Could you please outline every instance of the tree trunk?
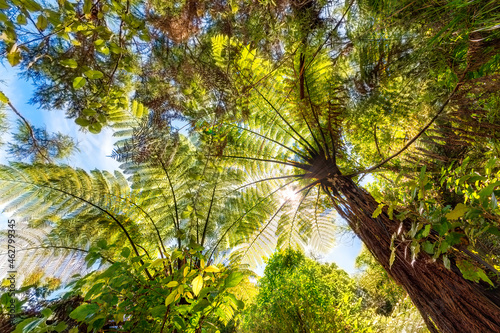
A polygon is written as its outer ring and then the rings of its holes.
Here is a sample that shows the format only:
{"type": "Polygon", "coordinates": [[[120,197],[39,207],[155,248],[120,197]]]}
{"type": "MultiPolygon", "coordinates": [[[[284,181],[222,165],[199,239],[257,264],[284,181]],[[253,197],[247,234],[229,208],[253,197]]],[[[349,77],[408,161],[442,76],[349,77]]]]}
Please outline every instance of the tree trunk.
{"type": "MultiPolygon", "coordinates": [[[[412,265],[409,245],[402,244],[396,248],[396,257],[391,268],[389,263],[391,252],[390,247],[392,234],[397,233],[401,222],[389,218],[387,211],[383,211],[377,218],[371,217],[378,205],[372,196],[363,189],[357,186],[350,178],[339,176],[329,180],[332,185],[324,189],[332,193],[331,197],[334,205],[339,214],[347,220],[349,225],[391,277],[405,289],[422,315],[427,326],[431,332],[469,332],[473,333],[500,332],[500,293],[484,283],[477,283],[464,279],[452,259],[451,270],[445,268],[441,259],[435,261],[425,253],[420,252],[417,259],[412,265]]],[[[403,232],[409,229],[411,221],[405,220],[403,224],[403,232]]]]}

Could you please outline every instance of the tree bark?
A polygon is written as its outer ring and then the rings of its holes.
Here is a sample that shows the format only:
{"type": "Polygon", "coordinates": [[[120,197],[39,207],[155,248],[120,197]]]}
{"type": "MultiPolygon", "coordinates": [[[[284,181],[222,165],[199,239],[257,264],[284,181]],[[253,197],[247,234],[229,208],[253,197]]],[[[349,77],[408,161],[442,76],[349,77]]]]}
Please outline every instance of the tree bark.
{"type": "MultiPolygon", "coordinates": [[[[402,244],[396,248],[396,257],[391,267],[389,263],[391,252],[390,248],[392,235],[398,232],[401,222],[389,219],[386,209],[376,219],[371,216],[379,204],[368,192],[358,186],[348,177],[338,176],[329,180],[330,185],[324,188],[330,194],[334,205],[339,214],[347,220],[349,225],[391,277],[406,290],[415,305],[422,315],[427,326],[431,332],[453,333],[458,332],[464,333],[468,332],[473,333],[500,332],[500,293],[484,283],[477,283],[464,279],[457,266],[451,261],[451,270],[446,269],[441,259],[435,260],[425,253],[419,253],[418,258],[412,263],[409,245],[402,244]]],[[[406,220],[402,222],[404,232],[408,230],[412,221],[406,220]]]]}

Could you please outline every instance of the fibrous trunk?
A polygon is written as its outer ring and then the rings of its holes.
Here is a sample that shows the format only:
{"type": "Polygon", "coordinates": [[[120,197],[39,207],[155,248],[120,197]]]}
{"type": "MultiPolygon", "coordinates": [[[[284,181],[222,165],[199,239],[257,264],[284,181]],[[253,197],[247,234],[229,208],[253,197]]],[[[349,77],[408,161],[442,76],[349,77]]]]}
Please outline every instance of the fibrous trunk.
{"type": "Polygon", "coordinates": [[[412,223],[408,220],[401,222],[390,219],[385,210],[376,219],[371,216],[378,206],[374,198],[363,189],[355,185],[350,178],[340,176],[330,180],[331,185],[325,189],[330,192],[335,207],[339,214],[347,220],[350,226],[392,278],[404,288],[422,315],[426,324],[431,332],[469,332],[473,333],[500,332],[500,293],[485,285],[464,279],[461,273],[452,260],[451,269],[445,269],[441,259],[435,260],[425,253],[419,253],[417,260],[412,262],[409,244],[402,244],[396,248],[396,257],[391,267],[390,263],[391,246],[391,237],[402,225],[403,231],[407,230],[412,223]]]}

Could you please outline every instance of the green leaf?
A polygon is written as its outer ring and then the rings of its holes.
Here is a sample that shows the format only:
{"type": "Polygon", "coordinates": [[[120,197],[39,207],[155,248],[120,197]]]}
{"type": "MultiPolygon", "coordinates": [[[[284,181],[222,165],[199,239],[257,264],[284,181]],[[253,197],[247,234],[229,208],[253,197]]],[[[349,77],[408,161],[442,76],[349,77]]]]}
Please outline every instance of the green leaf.
{"type": "Polygon", "coordinates": [[[173,261],[178,258],[181,258],[182,260],[183,256],[182,251],[176,250],[172,253],[171,258],[172,262],[173,261]]]}
{"type": "Polygon", "coordinates": [[[48,23],[47,18],[43,15],[39,15],[37,19],[36,25],[39,30],[44,31],[47,27],[48,23]]]}
{"type": "Polygon", "coordinates": [[[26,319],[16,326],[16,328],[13,333],[28,333],[34,330],[36,327],[47,320],[44,318],[38,318],[34,317],[36,318],[30,318],[26,319]]]}
{"type": "Polygon", "coordinates": [[[167,311],[167,307],[164,305],[159,305],[155,307],[150,309],[150,312],[152,317],[162,317],[164,316],[166,311],[167,311]]]}
{"type": "Polygon", "coordinates": [[[179,329],[182,331],[185,331],[186,325],[183,319],[179,316],[175,315],[173,318],[173,321],[174,323],[177,327],[179,329]]]}
{"type": "Polygon", "coordinates": [[[495,285],[493,283],[481,268],[474,266],[471,262],[464,260],[459,260],[461,261],[457,261],[457,266],[460,270],[464,278],[475,282],[479,282],[480,279],[488,283],[493,286],[495,285]]]}
{"type": "Polygon", "coordinates": [[[83,73],[90,79],[99,79],[103,77],[104,76],[103,73],[97,70],[89,70],[83,73]]]}
{"type": "Polygon", "coordinates": [[[459,203],[452,211],[446,214],[446,218],[450,219],[451,220],[455,220],[463,216],[469,209],[467,206],[462,203],[459,203]]]}
{"type": "Polygon", "coordinates": [[[78,67],[78,63],[73,59],[63,59],[65,60],[61,60],[60,63],[62,66],[74,69],[78,67]]]}
{"type": "Polygon", "coordinates": [[[88,304],[87,303],[79,306],[69,314],[70,318],[71,318],[77,321],[84,321],[88,318],[97,313],[99,309],[98,305],[94,303],[88,304]]]}
{"type": "Polygon", "coordinates": [[[200,274],[193,279],[192,284],[193,288],[192,286],[193,291],[196,296],[198,295],[200,291],[203,287],[204,281],[203,283],[203,278],[200,274]]]}
{"type": "Polygon", "coordinates": [[[104,283],[102,282],[101,282],[93,285],[90,289],[85,295],[84,300],[87,301],[91,299],[96,295],[99,295],[103,290],[104,283]]]}
{"type": "Polygon", "coordinates": [[[481,190],[478,194],[481,198],[485,198],[491,195],[496,187],[500,186],[500,182],[496,182],[487,186],[481,190]]]}
{"type": "Polygon", "coordinates": [[[82,110],[82,113],[87,116],[92,116],[96,115],[97,112],[95,110],[86,108],[82,110]]]}
{"type": "Polygon", "coordinates": [[[441,223],[433,225],[433,229],[439,233],[439,235],[443,236],[450,230],[451,226],[450,222],[449,222],[444,218],[442,218],[441,223]]]}
{"type": "Polygon", "coordinates": [[[21,14],[19,14],[16,19],[17,23],[21,25],[25,25],[27,24],[27,20],[25,15],[21,14]]]}
{"type": "Polygon", "coordinates": [[[482,269],[479,269],[478,272],[478,276],[484,281],[488,283],[492,286],[494,287],[494,285],[492,281],[490,279],[482,269]]]}
{"type": "Polygon", "coordinates": [[[42,310],[41,313],[43,316],[47,318],[48,317],[52,314],[52,310],[50,308],[46,308],[42,310]]]}
{"type": "Polygon", "coordinates": [[[89,126],[90,122],[88,119],[80,117],[79,116],[76,120],[75,118],[75,123],[83,127],[89,126]]]}
{"type": "Polygon", "coordinates": [[[104,45],[105,46],[102,46],[98,48],[97,47],[97,51],[105,55],[109,55],[109,49],[108,47],[104,45]]]}
{"type": "Polygon", "coordinates": [[[496,227],[490,227],[487,229],[487,233],[488,232],[492,234],[500,237],[500,230],[496,227]]]}
{"type": "Polygon", "coordinates": [[[121,256],[125,257],[123,258],[128,258],[130,255],[131,251],[128,247],[124,247],[121,252],[121,256]]]}
{"type": "Polygon", "coordinates": [[[427,237],[429,234],[431,229],[431,225],[429,224],[427,225],[426,225],[422,233],[423,238],[424,237],[427,237]]]}
{"type": "Polygon", "coordinates": [[[196,313],[201,311],[210,305],[210,303],[209,301],[205,299],[200,299],[192,309],[192,312],[196,313]]]}
{"type": "Polygon", "coordinates": [[[1,91],[0,92],[0,102],[7,103],[5,104],[9,103],[9,100],[7,96],[1,91]]]}
{"type": "Polygon", "coordinates": [[[92,123],[89,127],[89,131],[94,134],[99,134],[101,132],[102,126],[100,123],[96,122],[97,123],[92,123]]]}
{"type": "Polygon", "coordinates": [[[98,240],[96,244],[99,248],[104,249],[106,249],[107,245],[107,241],[105,239],[101,239],[99,240],[98,240]]]}
{"type": "Polygon", "coordinates": [[[0,10],[7,10],[11,7],[10,6],[5,0],[0,0],[0,10]]]}
{"type": "Polygon", "coordinates": [[[23,3],[24,8],[31,12],[40,11],[42,8],[36,1],[32,0],[23,0],[22,5],[23,3]]]}
{"type": "Polygon", "coordinates": [[[73,88],[75,89],[79,89],[83,87],[86,83],[86,79],[83,77],[76,77],[73,81],[73,88]]]}
{"type": "Polygon", "coordinates": [[[93,1],[91,0],[84,0],[83,10],[84,14],[90,14],[93,4],[93,1]]]}
{"type": "Polygon", "coordinates": [[[428,241],[425,241],[422,245],[422,249],[429,254],[433,254],[434,252],[434,247],[435,243],[432,243],[428,241]]]}
{"type": "Polygon", "coordinates": [[[225,280],[224,283],[226,288],[229,288],[237,286],[243,279],[244,277],[242,273],[233,271],[229,275],[225,280]]]}
{"type": "Polygon", "coordinates": [[[59,333],[63,331],[67,328],[67,324],[64,322],[59,322],[54,329],[59,333]]]}
{"type": "Polygon", "coordinates": [[[419,180],[422,182],[424,180],[426,172],[426,166],[424,165],[421,169],[420,175],[419,176],[419,180]]]}
{"type": "Polygon", "coordinates": [[[21,54],[17,49],[14,51],[9,52],[7,55],[7,59],[11,66],[13,66],[13,67],[19,64],[21,60],[21,54]]]}

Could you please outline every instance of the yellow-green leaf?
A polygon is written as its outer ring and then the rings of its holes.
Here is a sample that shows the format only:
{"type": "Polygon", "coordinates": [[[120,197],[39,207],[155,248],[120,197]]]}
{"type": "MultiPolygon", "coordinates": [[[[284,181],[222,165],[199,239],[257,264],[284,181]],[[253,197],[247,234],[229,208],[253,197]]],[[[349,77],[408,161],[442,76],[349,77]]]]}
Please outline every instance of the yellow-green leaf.
{"type": "Polygon", "coordinates": [[[382,208],[384,207],[384,204],[379,204],[376,210],[373,212],[372,217],[375,218],[379,216],[382,212],[382,208]]]}
{"type": "Polygon", "coordinates": [[[396,251],[395,247],[391,252],[389,263],[391,268],[395,260],[396,251]]]}
{"type": "Polygon", "coordinates": [[[0,10],[7,10],[11,7],[10,6],[5,0],[0,0],[0,10]]]}
{"type": "Polygon", "coordinates": [[[177,294],[177,290],[173,290],[175,291],[171,291],[173,292],[169,294],[165,300],[165,306],[169,306],[174,300],[177,294]]]}
{"type": "Polygon", "coordinates": [[[43,15],[39,15],[37,19],[36,25],[38,29],[42,31],[45,30],[48,24],[47,18],[43,15]]]}
{"type": "Polygon", "coordinates": [[[157,266],[161,264],[166,261],[168,260],[163,258],[159,258],[157,259],[156,259],[152,262],[150,267],[152,267],[152,268],[157,266]]]}
{"type": "Polygon", "coordinates": [[[25,15],[21,14],[19,14],[16,19],[17,23],[21,25],[25,25],[27,24],[27,20],[25,15]]]}
{"type": "Polygon", "coordinates": [[[103,77],[103,73],[101,71],[95,70],[89,70],[84,73],[89,79],[99,79],[103,77]]]}
{"type": "Polygon", "coordinates": [[[459,203],[452,211],[446,214],[446,218],[450,219],[451,220],[455,220],[463,216],[469,209],[465,204],[461,203],[459,203]]]}
{"type": "Polygon", "coordinates": [[[17,49],[14,51],[9,52],[7,55],[7,59],[11,66],[15,66],[20,63],[21,59],[21,54],[17,49]]]}
{"type": "Polygon", "coordinates": [[[73,69],[78,67],[78,63],[73,59],[65,59],[60,61],[60,64],[65,67],[71,68],[73,69]]]}
{"type": "Polygon", "coordinates": [[[194,278],[192,283],[193,287],[193,291],[195,295],[198,295],[201,290],[203,287],[203,277],[200,275],[198,275],[198,276],[194,278]]]}
{"type": "Polygon", "coordinates": [[[0,102],[7,103],[5,104],[9,103],[9,100],[7,96],[1,91],[0,92],[0,102]]]}
{"type": "Polygon", "coordinates": [[[82,87],[86,84],[86,79],[83,77],[76,77],[73,81],[73,88],[76,89],[80,89],[82,87]]]}
{"type": "Polygon", "coordinates": [[[216,272],[220,272],[219,268],[213,265],[207,267],[203,270],[206,272],[214,273],[216,272]]]}
{"type": "Polygon", "coordinates": [[[172,281],[168,283],[167,286],[169,288],[177,287],[179,284],[177,281],[172,281]]]}

